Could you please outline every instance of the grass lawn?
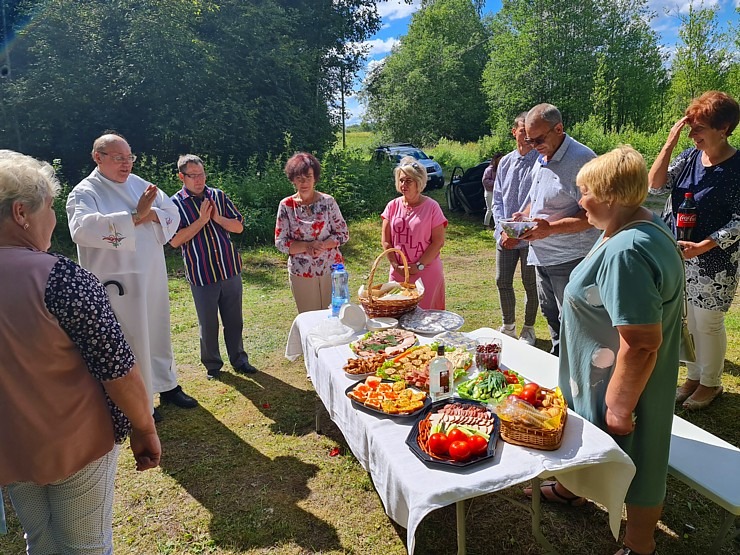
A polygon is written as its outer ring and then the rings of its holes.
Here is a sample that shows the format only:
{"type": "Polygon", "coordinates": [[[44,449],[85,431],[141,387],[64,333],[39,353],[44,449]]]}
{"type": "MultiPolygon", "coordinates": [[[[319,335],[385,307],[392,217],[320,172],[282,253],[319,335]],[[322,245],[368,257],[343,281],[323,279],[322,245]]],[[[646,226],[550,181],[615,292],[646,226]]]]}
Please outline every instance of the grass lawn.
{"type": "MultiPolygon", "coordinates": [[[[244,294],[245,340],[250,359],[262,372],[250,378],[225,371],[222,381],[208,381],[199,361],[197,321],[190,293],[175,253],[169,260],[173,342],[182,386],[202,404],[191,411],[165,406],[162,410],[165,419],[158,427],[164,450],[161,468],[137,474],[129,450],[122,450],[116,485],[114,536],[117,554],[272,554],[347,553],[366,555],[405,553],[405,531],[386,516],[370,479],[347,449],[340,432],[324,416],[323,435],[314,432],[314,417],[318,402],[301,360],[290,363],[283,356],[286,338],[296,310],[287,284],[286,260],[272,247],[245,251],[244,294]],[[329,455],[338,446],[339,456],[329,455]]],[[[483,326],[498,327],[502,323],[494,278],[494,245],[491,234],[483,229],[482,218],[451,214],[443,255],[447,285],[448,308],[466,317],[463,332],[483,326]]],[[[467,520],[468,554],[542,554],[531,535],[528,513],[488,494],[469,502],[467,520]]],[[[660,555],[674,555],[705,552],[720,522],[719,508],[669,477],[666,506],[657,536],[660,555]]],[[[609,532],[607,514],[591,503],[583,509],[546,505],[543,509],[543,532],[562,554],[611,554],[618,548],[609,532]]],[[[679,414],[735,445],[740,445],[740,368],[740,310],[735,305],[726,318],[729,344],[723,379],[726,394],[703,413],[679,414]]],[[[379,250],[380,219],[351,224],[351,240],[345,249],[353,294],[365,278],[379,250]]],[[[454,507],[446,507],[430,514],[418,528],[416,553],[434,555],[456,553],[454,507]]],[[[9,535],[0,538],[0,554],[24,553],[22,534],[8,501],[9,535]]],[[[538,348],[548,348],[546,325],[540,315],[537,321],[538,348]]],[[[740,544],[731,541],[721,553],[739,553],[740,544]]],[[[522,322],[521,288],[519,284],[518,323],[522,322]]],[[[506,492],[521,501],[521,487],[506,492]]],[[[442,190],[430,193],[442,202],[442,190]]]]}

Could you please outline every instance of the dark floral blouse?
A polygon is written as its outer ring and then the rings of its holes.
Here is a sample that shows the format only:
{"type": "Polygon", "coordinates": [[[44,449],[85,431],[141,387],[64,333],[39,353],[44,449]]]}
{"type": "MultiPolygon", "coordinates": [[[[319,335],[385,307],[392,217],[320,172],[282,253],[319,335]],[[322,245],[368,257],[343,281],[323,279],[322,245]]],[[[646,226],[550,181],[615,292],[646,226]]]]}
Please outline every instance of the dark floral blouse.
{"type": "MultiPolygon", "coordinates": [[[[78,348],[91,374],[96,380],[103,382],[123,377],[131,370],[135,362],[135,358],[116,319],[104,287],[95,276],[69,259],[61,255],[54,255],[59,259],[50,272],[45,291],[45,304],[50,313],[56,317],[61,327],[69,336],[78,348]]],[[[103,390],[109,407],[114,427],[116,444],[123,442],[131,428],[130,422],[103,390]]]]}
{"type": "Polygon", "coordinates": [[[726,312],[730,308],[738,283],[738,264],[740,257],[740,150],[726,161],[706,168],[701,161],[702,151],[690,147],[676,156],[669,166],[667,184],[655,193],[671,189],[662,215],[675,234],[675,216],[686,192],[692,192],[697,206],[697,221],[691,241],[698,242],[710,237],[718,246],[685,262],[687,282],[686,287],[689,302],[703,309],[726,312]]]}

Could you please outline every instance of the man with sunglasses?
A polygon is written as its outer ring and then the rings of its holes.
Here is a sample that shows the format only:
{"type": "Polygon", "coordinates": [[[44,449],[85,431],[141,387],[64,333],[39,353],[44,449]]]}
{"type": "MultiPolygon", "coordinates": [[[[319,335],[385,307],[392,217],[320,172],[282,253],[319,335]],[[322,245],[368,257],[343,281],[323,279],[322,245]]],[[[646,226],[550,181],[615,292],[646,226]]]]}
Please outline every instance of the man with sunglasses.
{"type": "MultiPolygon", "coordinates": [[[[171,342],[169,292],[163,246],[177,231],[180,219],[178,210],[169,197],[152,184],[131,173],[136,158],[126,140],[116,133],[108,132],[95,140],[91,155],[97,167],[70,192],[66,207],[70,232],[77,247],[80,265],[96,275],[107,287],[114,312],[141,368],[150,402],[153,408],[153,394],[160,393],[160,402],[171,403],[183,408],[192,408],[198,405],[197,401],[184,393],[178,383],[171,342]]],[[[162,419],[159,411],[152,409],[155,421],[162,419]]]]}
{"type": "Polygon", "coordinates": [[[242,374],[254,374],[258,370],[251,364],[243,346],[242,285],[241,272],[242,264],[239,252],[231,240],[230,234],[243,232],[243,217],[223,190],[206,186],[206,175],[202,158],[191,154],[180,156],[177,163],[178,175],[183,184],[183,188],[171,197],[180,212],[180,223],[178,231],[170,241],[171,246],[181,249],[187,277],[196,308],[199,324],[201,361],[206,368],[208,379],[216,379],[220,377],[223,362],[219,347],[219,313],[223,327],[225,343],[230,362],[235,371],[242,374]]]}
{"type": "Polygon", "coordinates": [[[527,261],[536,268],[538,298],[543,315],[547,321],[552,343],[551,354],[559,355],[560,322],[563,293],[571,272],[588,253],[598,237],[600,233],[588,223],[584,210],[579,205],[581,195],[576,183],[576,177],[582,166],[596,156],[592,150],[565,134],[561,114],[555,106],[543,103],[532,108],[527,114],[525,120],[526,142],[540,154],[532,169],[532,185],[522,211],[518,214],[532,218],[537,225],[520,238],[531,242],[527,261]]]}

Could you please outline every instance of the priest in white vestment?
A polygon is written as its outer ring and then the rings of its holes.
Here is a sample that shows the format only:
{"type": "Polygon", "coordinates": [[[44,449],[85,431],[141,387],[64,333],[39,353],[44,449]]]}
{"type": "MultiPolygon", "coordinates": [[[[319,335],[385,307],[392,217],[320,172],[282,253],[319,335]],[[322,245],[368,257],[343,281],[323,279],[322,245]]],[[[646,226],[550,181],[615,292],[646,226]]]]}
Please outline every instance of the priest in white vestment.
{"type": "MultiPolygon", "coordinates": [[[[171,342],[168,282],[163,247],[177,231],[180,218],[178,209],[168,196],[151,184],[131,173],[135,157],[124,138],[115,134],[105,134],[94,142],[92,155],[97,167],[70,192],[66,206],[71,236],[77,246],[80,265],[95,274],[107,287],[112,306],[139,364],[153,407],[153,394],[159,393],[161,401],[187,408],[197,406],[197,401],[184,393],[178,384],[171,342]]],[[[155,421],[162,416],[154,410],[155,421]]]]}

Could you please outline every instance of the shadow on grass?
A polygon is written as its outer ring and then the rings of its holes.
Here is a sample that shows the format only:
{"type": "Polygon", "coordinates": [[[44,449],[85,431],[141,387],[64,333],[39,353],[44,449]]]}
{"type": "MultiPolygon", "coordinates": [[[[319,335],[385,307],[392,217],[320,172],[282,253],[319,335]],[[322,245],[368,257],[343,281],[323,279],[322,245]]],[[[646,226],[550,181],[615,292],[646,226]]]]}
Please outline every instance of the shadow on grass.
{"type": "MultiPolygon", "coordinates": [[[[165,422],[158,426],[165,455],[161,462],[161,469],[176,481],[212,515],[209,528],[211,541],[225,549],[239,551],[260,548],[270,549],[282,543],[296,543],[309,552],[321,552],[342,550],[335,528],[299,507],[298,503],[311,495],[308,483],[320,470],[318,466],[305,463],[293,456],[279,456],[271,459],[252,447],[201,406],[187,411],[165,408],[165,422]]],[[[235,383],[248,380],[232,376],[230,381],[235,383]]],[[[248,386],[241,384],[242,390],[248,386]]]]}
{"type": "Polygon", "coordinates": [[[726,359],[724,365],[724,372],[728,374],[736,377],[740,377],[740,368],[737,364],[732,361],[726,359]]]}
{"type": "Polygon", "coordinates": [[[235,390],[253,403],[256,408],[267,418],[274,422],[270,426],[271,432],[276,434],[302,436],[313,432],[315,419],[314,402],[316,395],[313,391],[306,391],[292,386],[265,372],[259,372],[246,379],[233,374],[224,372],[221,376],[221,381],[235,390]]]}

